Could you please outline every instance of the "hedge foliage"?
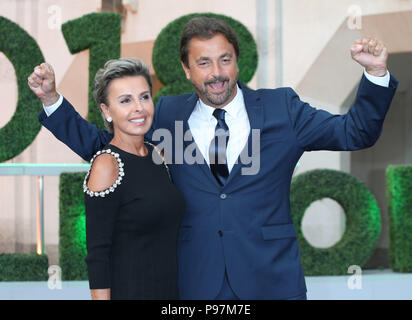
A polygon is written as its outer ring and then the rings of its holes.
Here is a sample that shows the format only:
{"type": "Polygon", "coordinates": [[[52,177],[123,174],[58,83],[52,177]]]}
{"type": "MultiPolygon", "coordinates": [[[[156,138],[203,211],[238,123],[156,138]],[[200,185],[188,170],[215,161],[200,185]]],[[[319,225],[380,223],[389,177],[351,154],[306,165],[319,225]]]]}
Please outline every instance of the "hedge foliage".
{"type": "Polygon", "coordinates": [[[9,122],[0,129],[0,163],[13,158],[25,150],[33,141],[39,132],[41,127],[36,115],[42,110],[42,104],[28,86],[27,79],[32,72],[35,66],[44,62],[44,58],[41,51],[36,42],[27,32],[15,23],[0,15],[0,52],[3,52],[12,64],[14,68],[17,80],[18,98],[17,104],[15,112],[9,122]]]}
{"type": "MultiPolygon", "coordinates": [[[[0,15],[0,49],[13,65],[17,81],[18,99],[15,112],[9,122],[0,129],[0,162],[6,161],[15,157],[25,150],[33,141],[39,132],[41,127],[37,119],[37,115],[42,109],[42,104],[28,86],[27,79],[32,72],[35,66],[45,61],[42,53],[35,40],[23,29],[15,23],[0,15]]],[[[40,281],[48,279],[48,255],[24,254],[12,253],[14,254],[0,254],[0,281],[40,281]]]]}
{"type": "Polygon", "coordinates": [[[391,269],[397,272],[412,272],[412,165],[397,166],[391,165],[386,169],[387,192],[390,238],[390,265],[391,269]]]}
{"type": "Polygon", "coordinates": [[[74,54],[89,49],[89,71],[88,112],[88,121],[97,125],[100,129],[105,129],[104,123],[98,107],[93,98],[94,78],[97,71],[104,66],[107,61],[111,59],[116,59],[120,57],[121,37],[121,17],[118,13],[104,12],[102,13],[93,13],[85,15],[77,19],[71,20],[62,25],[62,32],[71,53],[74,54]]]}
{"type": "Polygon", "coordinates": [[[349,265],[357,265],[361,267],[365,264],[374,252],[381,230],[381,224],[380,211],[376,199],[361,181],[349,174],[338,171],[323,169],[325,170],[314,170],[301,174],[293,179],[291,187],[291,211],[293,220],[297,229],[298,241],[301,252],[302,263],[305,275],[342,275],[347,274],[349,265]],[[301,223],[305,212],[312,202],[323,199],[330,198],[338,202],[344,210],[346,215],[346,229],[341,240],[331,248],[315,248],[308,243],[302,234],[301,223]]]}
{"type": "Polygon", "coordinates": [[[12,254],[0,254],[0,281],[47,281],[48,277],[48,259],[47,255],[25,254],[14,253],[12,254]]]}
{"type": "Polygon", "coordinates": [[[64,173],[60,175],[59,188],[59,202],[60,220],[59,243],[59,265],[62,270],[62,280],[88,280],[87,267],[85,259],[87,253],[86,244],[85,217],[85,212],[83,186],[83,181],[86,173],[64,173]]]}
{"type": "MultiPolygon", "coordinates": [[[[291,187],[291,208],[292,216],[297,232],[305,275],[347,275],[349,265],[357,265],[361,267],[365,264],[374,252],[380,233],[381,227],[380,212],[375,198],[362,182],[349,174],[332,170],[314,170],[302,174],[294,178],[291,187]],[[331,248],[316,248],[311,246],[304,237],[301,228],[301,223],[305,212],[312,202],[324,198],[331,198],[338,202],[346,212],[346,230],[341,240],[331,248]]],[[[87,280],[87,267],[85,262],[86,252],[84,196],[82,186],[85,173],[65,173],[60,176],[60,242],[59,249],[63,280],[87,280]]]]}
{"type": "Polygon", "coordinates": [[[193,17],[204,16],[222,19],[232,27],[238,36],[240,50],[240,54],[238,63],[239,69],[239,80],[246,84],[251,80],[257,68],[258,58],[256,43],[252,35],[245,26],[241,23],[228,16],[210,13],[196,13],[182,16],[171,22],[164,28],[160,32],[155,42],[152,55],[152,62],[157,77],[165,86],[160,89],[154,98],[155,104],[161,96],[168,95],[175,95],[193,92],[194,88],[186,78],[180,59],[180,39],[185,24],[193,17]]]}

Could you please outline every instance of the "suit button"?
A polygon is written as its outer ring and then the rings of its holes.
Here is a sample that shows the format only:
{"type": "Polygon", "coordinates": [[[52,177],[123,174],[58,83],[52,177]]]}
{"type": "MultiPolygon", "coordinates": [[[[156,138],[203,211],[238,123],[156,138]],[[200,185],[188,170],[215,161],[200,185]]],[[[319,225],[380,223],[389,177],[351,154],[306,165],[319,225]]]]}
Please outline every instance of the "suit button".
{"type": "Polygon", "coordinates": [[[219,229],[218,234],[221,238],[223,236],[223,232],[220,230],[219,229]]]}
{"type": "Polygon", "coordinates": [[[227,198],[227,195],[224,193],[223,192],[220,196],[221,199],[223,200],[227,198]]]}

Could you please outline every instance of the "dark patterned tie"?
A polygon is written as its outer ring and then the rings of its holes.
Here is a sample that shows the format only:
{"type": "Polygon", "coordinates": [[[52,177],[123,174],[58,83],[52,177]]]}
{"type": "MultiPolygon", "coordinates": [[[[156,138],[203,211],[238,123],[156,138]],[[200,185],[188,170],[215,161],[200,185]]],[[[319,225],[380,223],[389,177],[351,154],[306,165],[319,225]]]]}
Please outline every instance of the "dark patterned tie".
{"type": "Polygon", "coordinates": [[[209,152],[209,157],[210,167],[213,174],[217,180],[220,185],[224,185],[229,174],[227,164],[226,151],[229,138],[229,129],[225,121],[225,110],[221,109],[215,109],[213,113],[218,122],[215,129],[215,135],[210,145],[209,152]]]}

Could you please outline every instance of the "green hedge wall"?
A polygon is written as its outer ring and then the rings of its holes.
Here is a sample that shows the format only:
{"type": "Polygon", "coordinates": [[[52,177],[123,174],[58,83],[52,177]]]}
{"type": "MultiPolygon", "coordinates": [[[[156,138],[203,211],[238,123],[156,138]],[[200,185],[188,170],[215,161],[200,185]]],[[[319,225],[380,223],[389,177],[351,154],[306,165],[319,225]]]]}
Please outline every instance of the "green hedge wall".
{"type": "Polygon", "coordinates": [[[314,170],[301,174],[293,179],[291,187],[291,212],[297,232],[303,267],[305,275],[342,275],[347,274],[349,265],[357,265],[361,267],[365,264],[374,252],[380,234],[381,226],[380,211],[376,199],[363,183],[353,176],[343,172],[324,169],[326,170],[314,170]],[[338,202],[344,210],[346,215],[346,229],[342,238],[337,244],[329,248],[316,248],[310,245],[304,237],[301,228],[302,219],[306,210],[312,202],[324,198],[330,198],[338,202]]]}
{"type": "Polygon", "coordinates": [[[153,48],[152,59],[153,66],[157,77],[165,86],[158,91],[154,98],[155,104],[161,96],[168,95],[176,95],[186,93],[194,92],[194,88],[186,78],[185,74],[180,61],[180,39],[184,26],[191,18],[199,16],[207,16],[221,19],[228,23],[235,31],[238,36],[240,50],[240,54],[238,63],[239,69],[239,80],[246,84],[251,80],[256,70],[258,62],[257,46],[252,35],[245,26],[241,23],[228,16],[210,13],[195,13],[182,16],[171,22],[164,28],[161,31],[157,37],[153,48]]]}
{"type": "Polygon", "coordinates": [[[27,79],[32,72],[35,66],[45,61],[41,51],[36,42],[26,31],[16,24],[6,18],[0,16],[0,52],[3,52],[12,64],[16,74],[18,93],[18,99],[15,112],[9,122],[0,129],[0,163],[13,158],[25,150],[32,142],[40,131],[41,126],[37,119],[37,115],[42,109],[42,104],[28,86],[27,79]]]}
{"type": "Polygon", "coordinates": [[[397,272],[412,272],[412,165],[398,166],[390,165],[386,171],[387,192],[390,239],[390,265],[391,269],[397,272]]]}
{"type": "MultiPolygon", "coordinates": [[[[18,100],[16,110],[10,121],[4,127],[0,128],[0,163],[13,158],[26,149],[33,141],[40,130],[41,126],[37,119],[37,115],[42,109],[41,103],[27,85],[27,78],[33,72],[33,68],[45,61],[37,42],[23,29],[8,19],[0,16],[0,51],[4,53],[13,65],[16,73],[18,92],[18,100]]],[[[120,57],[121,21],[121,16],[116,13],[93,13],[62,24],[62,31],[71,53],[76,53],[90,48],[89,67],[89,109],[88,120],[104,129],[104,124],[97,106],[94,101],[92,94],[94,77],[98,69],[102,67],[107,60],[120,57]]]]}
{"type": "MultiPolygon", "coordinates": [[[[380,233],[381,227],[380,212],[375,198],[362,182],[349,174],[332,170],[315,170],[301,174],[293,179],[291,187],[291,208],[292,216],[297,232],[305,275],[346,275],[350,265],[357,265],[361,267],[365,264],[374,252],[380,233]],[[346,216],[346,230],[341,240],[334,246],[326,249],[312,247],[304,238],[301,228],[301,223],[304,213],[311,203],[324,198],[331,198],[338,202],[344,209],[346,216]]],[[[62,276],[64,280],[87,280],[87,267],[84,260],[86,255],[84,197],[82,186],[85,173],[65,173],[60,176],[60,266],[62,270],[62,276]]]]}
{"type": "MultiPolygon", "coordinates": [[[[42,109],[41,103],[35,95],[29,88],[27,84],[27,79],[32,72],[35,66],[41,64],[44,60],[42,53],[35,40],[23,29],[15,23],[0,15],[0,49],[13,65],[17,81],[18,97],[16,109],[12,117],[8,123],[0,129],[0,162],[6,161],[15,157],[25,150],[32,142],[40,131],[41,126],[37,119],[37,115],[42,109]]],[[[48,259],[47,255],[28,254],[14,254],[0,254],[0,281],[39,281],[48,279],[48,259]]]]}
{"type": "Polygon", "coordinates": [[[22,254],[14,253],[12,254],[0,254],[0,281],[47,281],[48,277],[48,259],[47,255],[27,254],[22,254]]]}
{"type": "Polygon", "coordinates": [[[120,57],[121,37],[121,16],[116,13],[93,13],[85,15],[79,18],[67,22],[62,25],[62,32],[71,53],[74,54],[90,48],[89,59],[89,64],[88,121],[97,125],[100,129],[105,129],[104,123],[98,107],[93,98],[93,83],[96,72],[104,66],[105,62],[111,59],[116,59],[120,57]]]}
{"type": "Polygon", "coordinates": [[[62,270],[62,280],[88,280],[87,270],[87,266],[85,262],[85,258],[87,253],[86,247],[85,214],[83,184],[85,173],[64,173],[60,175],[59,188],[59,202],[60,220],[59,243],[59,265],[62,270]]]}

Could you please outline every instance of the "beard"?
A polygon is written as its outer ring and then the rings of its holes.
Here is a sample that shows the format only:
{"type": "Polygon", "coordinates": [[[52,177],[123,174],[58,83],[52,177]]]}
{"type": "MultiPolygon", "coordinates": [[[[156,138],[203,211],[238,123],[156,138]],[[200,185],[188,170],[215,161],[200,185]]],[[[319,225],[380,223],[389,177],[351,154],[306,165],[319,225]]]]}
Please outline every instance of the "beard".
{"type": "Polygon", "coordinates": [[[204,102],[211,106],[218,107],[224,105],[229,101],[232,96],[234,92],[237,81],[237,78],[230,82],[230,79],[226,77],[215,77],[214,79],[204,82],[202,86],[199,85],[193,82],[192,83],[196,90],[200,98],[203,98],[204,102]],[[214,84],[219,82],[223,82],[225,87],[224,91],[218,94],[211,93],[209,90],[209,85],[214,84]]]}

